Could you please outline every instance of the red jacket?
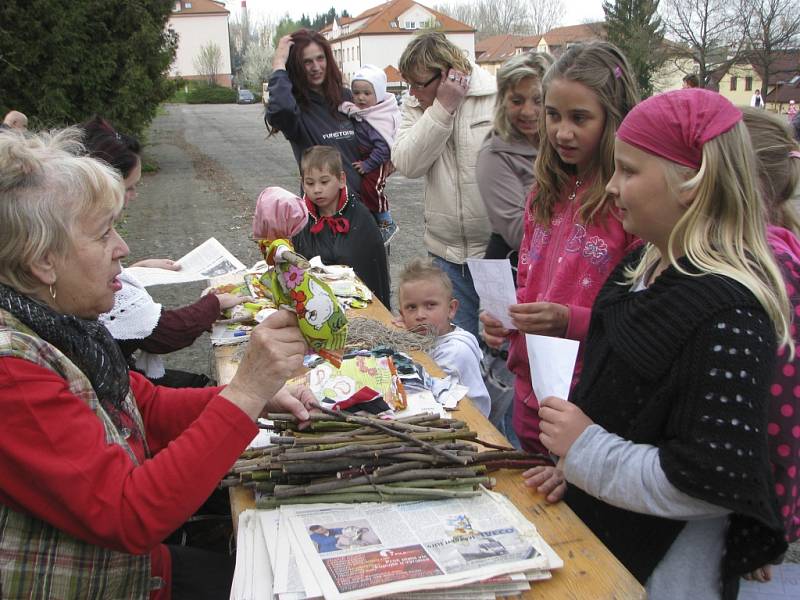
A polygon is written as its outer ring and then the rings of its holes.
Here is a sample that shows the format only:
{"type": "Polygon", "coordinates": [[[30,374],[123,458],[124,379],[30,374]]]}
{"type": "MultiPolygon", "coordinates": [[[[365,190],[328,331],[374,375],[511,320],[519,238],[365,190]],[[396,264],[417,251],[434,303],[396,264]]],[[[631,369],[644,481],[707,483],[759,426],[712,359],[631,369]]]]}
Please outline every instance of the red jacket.
{"type": "Polygon", "coordinates": [[[130,373],[131,387],[141,413],[152,458],[145,460],[142,442],[128,441],[142,464],[135,466],[121,446],[106,443],[103,426],[85,402],[70,393],[65,380],[54,372],[19,358],[2,358],[0,366],[0,502],[17,511],[25,511],[82,540],[123,552],[152,555],[152,575],[164,577],[167,586],[151,594],[151,599],[165,600],[170,597],[171,571],[169,551],[159,542],[187,520],[202,504],[259,430],[245,412],[217,394],[221,388],[173,389],[156,387],[138,373],[130,373]]]}

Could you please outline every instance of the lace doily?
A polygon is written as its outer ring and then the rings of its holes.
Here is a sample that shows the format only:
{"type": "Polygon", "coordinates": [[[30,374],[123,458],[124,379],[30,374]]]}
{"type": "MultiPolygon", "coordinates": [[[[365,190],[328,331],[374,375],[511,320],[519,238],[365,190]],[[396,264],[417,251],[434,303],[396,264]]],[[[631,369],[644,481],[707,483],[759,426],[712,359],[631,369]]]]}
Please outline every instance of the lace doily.
{"type": "MultiPolygon", "coordinates": [[[[144,339],[153,332],[161,316],[161,304],[156,303],[140,282],[131,274],[126,269],[118,276],[123,288],[115,294],[114,306],[111,311],[100,315],[99,319],[106,327],[116,340],[144,339]]],[[[140,351],[136,359],[136,366],[151,378],[163,377],[165,371],[161,357],[140,351]]]]}

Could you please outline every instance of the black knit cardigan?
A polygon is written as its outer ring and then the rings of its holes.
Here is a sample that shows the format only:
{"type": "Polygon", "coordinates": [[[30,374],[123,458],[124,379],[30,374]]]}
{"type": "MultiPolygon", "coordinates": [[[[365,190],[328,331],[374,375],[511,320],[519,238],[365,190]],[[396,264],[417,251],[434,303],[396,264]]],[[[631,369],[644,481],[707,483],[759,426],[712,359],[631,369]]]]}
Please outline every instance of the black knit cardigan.
{"type": "MultiPolygon", "coordinates": [[[[775,332],[763,308],[746,288],[729,278],[715,275],[691,276],[669,266],[648,289],[633,293],[628,285],[621,285],[623,269],[639,260],[641,250],[623,259],[600,292],[593,307],[582,376],[572,398],[594,422],[625,439],[658,447],[660,463],[669,481],[684,493],[731,510],[722,567],[724,590],[738,589],[738,577],[779,557],[786,549],[768,460],[767,441],[767,401],[776,350],[775,332]]],[[[638,579],[644,584],[686,523],[616,508],[570,485],[566,502],[638,579]]],[[[690,272],[697,273],[684,258],[679,264],[690,272]]]]}

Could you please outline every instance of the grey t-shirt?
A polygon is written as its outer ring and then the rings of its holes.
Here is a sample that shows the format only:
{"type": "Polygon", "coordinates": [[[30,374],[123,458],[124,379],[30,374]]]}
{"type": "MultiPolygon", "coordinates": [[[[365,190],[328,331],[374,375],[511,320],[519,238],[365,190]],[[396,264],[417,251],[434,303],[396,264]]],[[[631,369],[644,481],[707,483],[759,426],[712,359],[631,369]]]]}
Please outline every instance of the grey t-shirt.
{"type": "Polygon", "coordinates": [[[584,431],[571,447],[564,461],[564,471],[566,479],[589,494],[613,506],[644,514],[687,521],[686,525],[651,575],[646,584],[648,599],[653,600],[671,600],[676,598],[715,599],[721,596],[721,561],[724,548],[729,509],[711,504],[683,493],[670,483],[660,465],[658,447],[633,443],[607,431],[594,423],[584,431]]]}

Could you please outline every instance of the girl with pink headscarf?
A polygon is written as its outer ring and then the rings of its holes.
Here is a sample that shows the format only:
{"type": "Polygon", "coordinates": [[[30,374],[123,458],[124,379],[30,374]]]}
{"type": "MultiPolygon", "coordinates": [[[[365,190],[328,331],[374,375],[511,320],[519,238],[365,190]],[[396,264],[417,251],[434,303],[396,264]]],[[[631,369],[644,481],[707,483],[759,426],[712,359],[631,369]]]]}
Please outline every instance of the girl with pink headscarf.
{"type": "Polygon", "coordinates": [[[717,93],[691,88],[655,96],[634,107],[620,126],[615,141],[615,171],[606,189],[613,195],[624,228],[648,243],[627,257],[610,276],[593,305],[583,372],[573,394],[574,404],[550,396],[541,402],[541,442],[559,457],[568,486],[558,486],[568,504],[647,589],[649,598],[736,598],[739,577],[779,558],[787,548],[771,475],[766,432],[769,396],[778,346],[794,353],[790,330],[790,305],[779,268],[767,242],[766,226],[758,194],[753,151],[739,110],[717,93]]]}

